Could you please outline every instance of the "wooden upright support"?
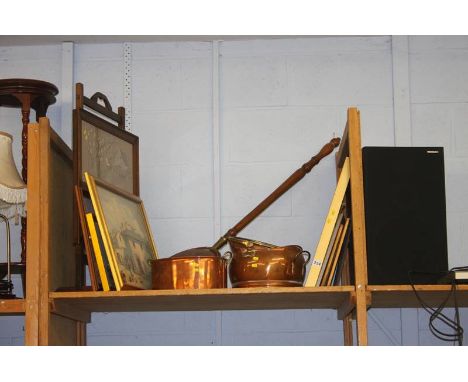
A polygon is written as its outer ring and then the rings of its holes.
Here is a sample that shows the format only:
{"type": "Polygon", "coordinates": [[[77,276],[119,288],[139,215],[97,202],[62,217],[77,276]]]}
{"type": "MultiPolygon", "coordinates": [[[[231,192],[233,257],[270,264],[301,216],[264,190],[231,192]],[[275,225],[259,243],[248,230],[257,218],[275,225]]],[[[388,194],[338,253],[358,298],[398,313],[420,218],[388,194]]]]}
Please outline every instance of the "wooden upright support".
{"type": "Polygon", "coordinates": [[[83,337],[81,320],[88,320],[89,316],[76,314],[74,310],[55,312],[49,300],[49,293],[59,287],[70,287],[75,288],[79,286],[76,277],[76,260],[74,256],[72,234],[73,179],[71,150],[61,139],[49,125],[49,119],[40,117],[39,123],[31,123],[28,127],[28,197],[27,206],[30,228],[27,233],[28,237],[27,255],[28,261],[27,278],[25,340],[25,345],[53,345],[80,344],[83,337]]]}
{"type": "MultiPolygon", "coordinates": [[[[363,178],[360,121],[360,115],[358,109],[353,107],[348,109],[347,114],[347,122],[336,157],[336,161],[337,173],[339,173],[346,157],[349,157],[350,163],[350,187],[349,194],[347,198],[347,214],[351,217],[352,229],[352,239],[353,247],[349,249],[353,257],[354,269],[354,284],[356,291],[354,298],[357,329],[357,341],[358,345],[367,345],[367,308],[370,303],[370,295],[367,291],[367,271],[366,248],[365,225],[363,178]]],[[[352,313],[343,316],[344,340],[345,345],[353,345],[352,326],[352,313]]],[[[349,278],[344,282],[350,282],[349,278]]]]}
{"type": "Polygon", "coordinates": [[[26,300],[25,313],[26,317],[25,324],[25,345],[38,345],[39,337],[39,326],[40,280],[41,275],[40,270],[40,263],[41,255],[48,252],[47,240],[40,239],[46,237],[42,231],[45,227],[41,226],[41,218],[45,205],[41,203],[41,196],[44,190],[44,185],[40,179],[48,179],[41,170],[40,161],[44,154],[41,150],[41,144],[39,132],[39,125],[36,123],[28,125],[28,153],[27,157],[36,159],[31,164],[28,175],[28,193],[27,206],[29,226],[27,233],[27,239],[30,244],[27,248],[28,270],[26,273],[26,300]]]}

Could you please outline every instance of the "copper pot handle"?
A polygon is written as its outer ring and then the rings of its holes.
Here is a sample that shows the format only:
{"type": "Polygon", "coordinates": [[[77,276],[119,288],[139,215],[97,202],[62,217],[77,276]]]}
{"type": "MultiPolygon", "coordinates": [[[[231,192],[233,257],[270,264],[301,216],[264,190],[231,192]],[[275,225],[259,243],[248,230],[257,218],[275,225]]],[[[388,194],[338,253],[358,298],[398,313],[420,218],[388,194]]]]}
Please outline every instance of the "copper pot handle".
{"type": "Polygon", "coordinates": [[[233,253],[229,251],[228,251],[226,252],[222,255],[222,258],[229,264],[231,262],[233,255],[233,253]]]}
{"type": "Polygon", "coordinates": [[[304,265],[305,267],[308,264],[311,258],[311,255],[309,251],[303,251],[298,255],[306,255],[307,258],[304,265]]]}

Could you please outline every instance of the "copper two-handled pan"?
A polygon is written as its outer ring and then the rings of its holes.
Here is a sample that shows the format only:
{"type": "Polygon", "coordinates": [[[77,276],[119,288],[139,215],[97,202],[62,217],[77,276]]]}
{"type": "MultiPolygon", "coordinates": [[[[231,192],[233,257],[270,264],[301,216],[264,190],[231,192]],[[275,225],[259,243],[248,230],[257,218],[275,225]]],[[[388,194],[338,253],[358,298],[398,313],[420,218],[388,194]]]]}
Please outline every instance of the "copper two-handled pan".
{"type": "Polygon", "coordinates": [[[303,250],[299,245],[277,246],[271,244],[238,237],[229,237],[228,242],[232,252],[228,252],[231,256],[229,267],[229,276],[231,281],[232,287],[236,288],[247,287],[299,287],[303,285],[306,271],[306,266],[310,259],[310,253],[303,250]]]}
{"type": "Polygon", "coordinates": [[[153,284],[153,289],[187,289],[210,288],[222,288],[227,286],[227,266],[229,259],[221,256],[219,251],[227,242],[229,237],[234,237],[264,211],[281,196],[304,177],[308,173],[326,156],[330,154],[340,143],[340,138],[333,138],[330,142],[324,145],[317,155],[313,157],[298,169],[256,207],[225,234],[211,247],[200,247],[186,250],[166,259],[152,260],[153,284]]]}

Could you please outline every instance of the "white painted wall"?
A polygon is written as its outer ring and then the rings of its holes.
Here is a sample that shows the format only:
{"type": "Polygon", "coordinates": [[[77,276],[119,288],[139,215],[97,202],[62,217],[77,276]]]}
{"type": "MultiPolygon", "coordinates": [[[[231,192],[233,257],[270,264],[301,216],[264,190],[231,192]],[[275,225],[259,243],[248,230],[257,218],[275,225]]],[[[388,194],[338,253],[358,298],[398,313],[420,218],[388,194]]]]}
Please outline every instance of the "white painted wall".
{"type": "MultiPolygon", "coordinates": [[[[347,106],[357,106],[361,110],[363,145],[394,145],[397,140],[411,139],[412,145],[445,145],[450,266],[468,264],[467,246],[468,216],[468,134],[464,123],[468,113],[468,37],[384,37],[334,37],[220,42],[219,68],[213,68],[212,42],[131,43],[131,61],[124,61],[124,44],[82,44],[74,46],[74,82],[84,82],[87,95],[100,91],[105,93],[114,107],[130,102],[132,131],[140,137],[141,192],[160,254],[163,258],[186,248],[210,245],[217,239],[214,224],[215,208],[220,207],[222,233],[231,227],[298,167],[318,151],[333,135],[340,136],[345,124],[347,106]],[[213,166],[213,87],[219,81],[220,206],[214,205],[213,166]],[[131,98],[124,99],[124,64],[131,65],[131,98]],[[212,78],[218,69],[220,78],[212,78]]],[[[88,330],[88,344],[221,344],[226,345],[255,344],[317,345],[342,343],[341,324],[332,310],[288,310],[284,311],[203,312],[93,314],[88,330]]],[[[240,234],[246,237],[281,244],[296,243],[314,252],[335,185],[333,157],[329,155],[311,173],[240,234]]],[[[62,73],[62,60],[70,59],[60,45],[0,48],[0,77],[26,77],[44,79],[66,89],[70,73],[62,73]]],[[[427,330],[427,316],[418,310],[373,310],[369,322],[370,344],[440,344],[427,330]]],[[[22,343],[22,318],[0,317],[0,344],[22,343]]],[[[14,134],[16,160],[19,165],[20,120],[17,111],[0,109],[0,127],[14,134]]],[[[54,127],[69,141],[72,124],[61,124],[61,96],[49,112],[54,127]]],[[[467,327],[467,313],[463,309],[462,318],[467,327]]]]}

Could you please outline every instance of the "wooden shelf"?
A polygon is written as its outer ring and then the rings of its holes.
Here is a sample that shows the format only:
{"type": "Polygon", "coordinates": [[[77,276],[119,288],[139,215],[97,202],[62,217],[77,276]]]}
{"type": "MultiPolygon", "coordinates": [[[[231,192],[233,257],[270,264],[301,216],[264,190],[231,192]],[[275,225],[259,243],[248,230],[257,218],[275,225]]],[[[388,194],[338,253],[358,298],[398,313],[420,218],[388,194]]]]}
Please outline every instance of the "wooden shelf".
{"type": "MultiPolygon", "coordinates": [[[[367,285],[367,291],[371,292],[371,306],[374,308],[417,308],[421,306],[415,295],[414,291],[410,285],[367,285]]],[[[417,285],[415,287],[424,302],[430,306],[435,307],[439,306],[442,301],[446,298],[451,288],[451,285],[417,285]]],[[[468,307],[468,285],[457,285],[457,299],[459,307],[468,307]]],[[[448,302],[447,306],[453,306],[453,297],[448,302]]]]}
{"type": "Polygon", "coordinates": [[[72,204],[65,199],[73,196],[61,193],[57,198],[57,190],[71,188],[73,183],[73,171],[69,159],[69,151],[63,149],[64,145],[57,145],[56,136],[47,119],[41,119],[39,124],[30,124],[28,128],[28,166],[29,170],[28,185],[28,241],[27,252],[28,263],[27,304],[28,310],[25,321],[25,344],[30,345],[86,345],[86,323],[90,322],[92,312],[202,311],[288,309],[336,309],[338,318],[343,320],[344,344],[367,345],[367,310],[373,301],[369,297],[374,294],[376,306],[400,305],[404,296],[415,306],[411,290],[392,293],[384,289],[373,291],[367,290],[367,279],[360,123],[359,111],[355,108],[348,108],[347,125],[337,157],[337,172],[339,173],[344,158],[349,157],[351,179],[348,194],[353,234],[349,254],[353,261],[354,285],[329,287],[218,289],[198,290],[157,290],[106,292],[78,291],[72,292],[64,289],[82,284],[76,278],[80,266],[73,238],[64,236],[62,232],[74,233],[72,204]],[[356,331],[351,323],[356,318],[356,331]],[[353,332],[358,335],[353,342],[353,332]],[[61,288],[61,292],[49,292],[61,288]]]}
{"type": "Polygon", "coordinates": [[[354,286],[337,286],[335,287],[314,287],[310,288],[302,287],[252,288],[188,290],[150,290],[107,292],[50,292],[49,297],[54,309],[58,311],[67,311],[70,307],[76,311],[91,312],[128,312],[151,311],[200,311],[223,310],[251,310],[274,309],[301,309],[324,308],[337,309],[344,304],[348,303],[354,293],[354,286]]]}
{"type": "Polygon", "coordinates": [[[14,315],[18,314],[19,315],[24,314],[25,310],[25,303],[24,299],[0,299],[0,315],[14,315]]]}
{"type": "MultiPolygon", "coordinates": [[[[86,345],[86,323],[90,322],[92,312],[205,311],[236,310],[295,309],[336,309],[338,318],[343,320],[344,344],[367,345],[368,308],[415,308],[421,307],[410,285],[368,285],[367,271],[360,126],[359,110],[351,107],[348,111],[347,125],[336,158],[338,174],[346,157],[350,160],[351,179],[348,197],[352,221],[353,243],[348,249],[353,262],[354,285],[330,287],[219,289],[193,290],[157,290],[106,292],[78,291],[72,292],[65,289],[77,285],[75,278],[79,266],[71,237],[65,238],[61,232],[71,232],[72,218],[71,204],[55,196],[57,186],[51,179],[63,181],[58,189],[72,188],[72,167],[69,160],[70,153],[57,143],[57,136],[46,119],[29,126],[28,141],[29,158],[28,201],[28,268],[27,303],[28,311],[25,318],[25,345],[86,345]],[[58,288],[62,288],[62,292],[48,292],[58,288]],[[357,326],[351,325],[354,318],[357,326]],[[356,341],[352,340],[356,332],[356,341]]],[[[450,285],[421,285],[416,288],[425,302],[435,307],[441,303],[450,291],[450,285]]],[[[0,314],[23,314],[26,304],[23,300],[0,300],[0,314]]],[[[457,294],[460,307],[468,307],[468,285],[459,285],[457,294]]]]}

